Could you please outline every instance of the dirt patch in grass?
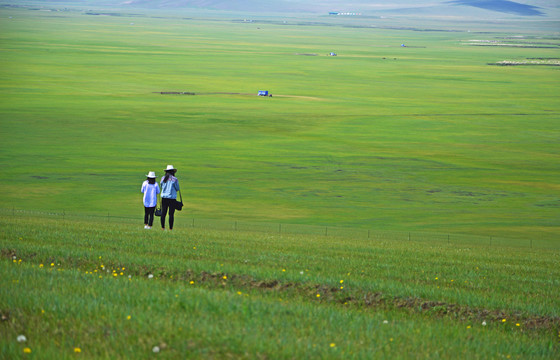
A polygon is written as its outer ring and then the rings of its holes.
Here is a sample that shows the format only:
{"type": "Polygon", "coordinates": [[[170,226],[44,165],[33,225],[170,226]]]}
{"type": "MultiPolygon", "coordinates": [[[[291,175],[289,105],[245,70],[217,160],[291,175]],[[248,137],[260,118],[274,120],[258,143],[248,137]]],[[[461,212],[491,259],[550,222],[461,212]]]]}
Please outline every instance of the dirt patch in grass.
{"type": "Polygon", "coordinates": [[[311,100],[324,100],[317,97],[307,96],[293,95],[271,94],[267,96],[260,96],[256,93],[251,93],[229,92],[205,92],[197,93],[199,92],[194,92],[164,91],[159,92],[154,92],[155,94],[168,95],[189,95],[193,96],[195,95],[199,96],[208,95],[206,96],[213,95],[234,95],[243,96],[266,97],[272,97],[291,98],[295,98],[311,100]]]}
{"type": "MultiPolygon", "coordinates": [[[[518,328],[523,331],[560,331],[560,317],[532,314],[496,309],[477,308],[466,305],[450,303],[443,301],[413,297],[394,296],[383,292],[371,292],[359,288],[353,289],[341,283],[336,285],[288,281],[283,281],[276,279],[257,279],[249,275],[244,275],[221,272],[194,271],[190,269],[180,271],[163,268],[151,268],[145,265],[110,264],[100,265],[79,259],[68,259],[58,260],[57,265],[77,269],[92,268],[101,276],[114,276],[109,269],[127,269],[125,276],[138,277],[160,281],[183,282],[187,286],[193,286],[211,289],[222,289],[232,291],[240,291],[250,293],[276,293],[284,298],[290,297],[325,304],[331,304],[337,306],[346,306],[357,309],[388,310],[396,310],[433,317],[446,318],[458,321],[487,325],[494,324],[514,329],[518,328]]],[[[0,252],[1,258],[16,262],[22,257],[15,249],[2,248],[0,252]]],[[[36,253],[23,256],[27,262],[36,260],[36,253]]]]}
{"type": "Polygon", "coordinates": [[[477,308],[469,306],[413,297],[404,297],[394,296],[380,292],[369,292],[361,290],[348,290],[340,286],[334,286],[322,284],[314,284],[294,282],[284,282],[277,280],[259,280],[246,275],[237,275],[220,272],[216,273],[203,272],[197,273],[187,269],[182,275],[177,277],[178,281],[194,282],[211,288],[222,288],[229,287],[246,291],[269,292],[276,292],[284,296],[288,295],[304,298],[322,303],[329,303],[358,308],[366,308],[386,310],[393,310],[398,309],[412,313],[423,314],[427,316],[451,318],[458,321],[484,323],[489,325],[493,323],[514,328],[518,327],[526,331],[547,330],[559,331],[560,327],[560,317],[541,316],[516,312],[512,313],[504,310],[477,308]]]}
{"type": "Polygon", "coordinates": [[[493,63],[488,63],[488,65],[505,66],[560,66],[560,59],[527,59],[525,60],[504,60],[499,62],[493,63]]]}

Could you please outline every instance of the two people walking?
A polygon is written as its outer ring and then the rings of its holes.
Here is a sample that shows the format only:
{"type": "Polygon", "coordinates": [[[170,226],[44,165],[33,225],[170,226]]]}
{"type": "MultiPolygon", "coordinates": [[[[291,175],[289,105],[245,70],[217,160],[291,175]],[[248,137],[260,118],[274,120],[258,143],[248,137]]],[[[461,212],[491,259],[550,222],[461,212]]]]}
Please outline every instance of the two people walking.
{"type": "Polygon", "coordinates": [[[151,229],[154,218],[154,214],[157,204],[157,194],[161,194],[161,224],[162,230],[165,230],[165,220],[169,211],[169,230],[173,230],[175,209],[181,210],[182,202],[177,202],[177,194],[180,190],[178,179],[174,176],[178,170],[169,164],[165,170],[165,176],[162,177],[160,184],[161,190],[156,181],[156,176],[154,171],[148,172],[147,178],[142,185],[141,192],[144,193],[144,198],[145,218],[144,216],[145,229],[151,229]]]}

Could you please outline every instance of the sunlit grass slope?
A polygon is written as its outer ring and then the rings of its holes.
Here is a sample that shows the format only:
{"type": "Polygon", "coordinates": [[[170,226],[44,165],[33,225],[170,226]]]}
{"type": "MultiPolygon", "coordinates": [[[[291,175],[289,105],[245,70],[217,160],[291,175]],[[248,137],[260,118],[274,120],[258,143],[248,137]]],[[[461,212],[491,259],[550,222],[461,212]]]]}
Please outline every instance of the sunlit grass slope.
{"type": "Polygon", "coordinates": [[[85,358],[150,358],[155,351],[166,358],[337,358],[341,359],[400,358],[555,358],[558,354],[558,337],[560,329],[558,255],[556,251],[480,247],[430,246],[424,243],[317,236],[279,236],[270,234],[178,229],[174,233],[130,228],[129,224],[109,224],[98,221],[64,221],[42,217],[4,217],[0,222],[0,311],[3,319],[0,328],[0,348],[7,358],[23,358],[25,350],[38,358],[72,358],[78,353],[85,358]],[[17,342],[19,335],[24,335],[27,341],[17,342]]]}
{"type": "Polygon", "coordinates": [[[139,189],[147,171],[154,170],[160,175],[168,163],[177,167],[189,216],[405,230],[421,230],[509,237],[557,239],[558,233],[558,167],[559,113],[557,68],[544,66],[500,67],[487,65],[501,60],[558,57],[558,39],[548,34],[517,40],[522,43],[550,43],[538,47],[472,46],[471,39],[499,40],[520,33],[389,30],[342,26],[307,26],[300,22],[258,24],[226,19],[200,20],[182,16],[93,16],[78,12],[50,12],[3,8],[0,23],[0,86],[3,94],[0,103],[0,163],[5,181],[0,207],[91,213],[135,214],[142,211],[139,189]],[[258,90],[270,90],[272,98],[242,95],[208,94],[220,92],[256,94],[258,90]],[[162,91],[188,91],[198,96],[156,94],[162,91]],[[325,56],[333,50],[338,57],[325,56]]]}

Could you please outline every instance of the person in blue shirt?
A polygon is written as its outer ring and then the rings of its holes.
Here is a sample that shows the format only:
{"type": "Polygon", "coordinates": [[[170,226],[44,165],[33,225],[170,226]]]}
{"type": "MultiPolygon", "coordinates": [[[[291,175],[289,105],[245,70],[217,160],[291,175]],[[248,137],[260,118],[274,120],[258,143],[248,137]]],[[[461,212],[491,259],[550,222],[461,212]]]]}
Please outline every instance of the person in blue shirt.
{"type": "Polygon", "coordinates": [[[173,229],[174,220],[175,206],[177,195],[177,191],[180,191],[178,179],[174,176],[177,171],[172,165],[168,165],[165,171],[165,176],[161,180],[161,191],[162,207],[161,222],[162,230],[165,230],[165,221],[168,209],[169,211],[169,230],[173,229]]]}
{"type": "Polygon", "coordinates": [[[160,189],[156,181],[156,177],[155,172],[151,171],[146,175],[147,179],[142,183],[141,191],[144,195],[143,196],[143,202],[145,211],[144,222],[145,224],[144,229],[151,229],[153,224],[155,208],[157,204],[157,196],[160,192],[160,189]]]}

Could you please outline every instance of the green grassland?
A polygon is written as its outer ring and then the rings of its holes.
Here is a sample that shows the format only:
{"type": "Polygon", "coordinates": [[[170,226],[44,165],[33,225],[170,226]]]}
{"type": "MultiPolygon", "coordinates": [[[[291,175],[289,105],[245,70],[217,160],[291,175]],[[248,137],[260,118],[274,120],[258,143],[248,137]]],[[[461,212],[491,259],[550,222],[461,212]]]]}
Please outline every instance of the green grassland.
{"type": "Polygon", "coordinates": [[[262,16],[255,21],[220,13],[113,12],[112,16],[88,15],[83,10],[49,11],[1,7],[0,14],[0,166],[4,176],[0,212],[0,357],[5,358],[246,358],[525,359],[558,358],[560,327],[559,221],[560,107],[558,85],[560,67],[547,65],[495,66],[496,62],[559,58],[560,37],[549,20],[514,19],[483,23],[435,20],[409,23],[406,18],[390,19],[275,18],[262,16]],[[140,186],[150,169],[160,175],[168,163],[177,167],[185,204],[173,232],[143,231],[140,186]],[[191,92],[197,95],[161,95],[161,91],[191,92]],[[273,97],[256,97],[257,90],[269,90],[273,97]]]}
{"type": "Polygon", "coordinates": [[[549,33],[508,41],[540,47],[472,46],[471,40],[499,40],[519,33],[488,32],[480,23],[480,33],[466,32],[394,30],[343,26],[317,26],[253,23],[220,18],[209,20],[170,16],[95,16],[82,13],[2,9],[1,30],[1,127],[0,162],[6,180],[0,206],[7,208],[142,215],[139,186],[149,169],[161,174],[167,163],[177,166],[186,201],[186,211],[193,217],[241,219],[396,230],[417,230],[555,240],[558,234],[558,145],[559,136],[558,67],[546,66],[502,67],[486,65],[504,60],[558,57],[558,39],[549,33]],[[163,91],[255,93],[260,89],[270,90],[273,98],[238,95],[164,95],[153,93],[163,91]],[[333,50],[339,57],[325,56],[333,50]]]}
{"type": "Polygon", "coordinates": [[[0,111],[2,128],[1,161],[5,194],[0,202],[4,208],[42,209],[102,213],[113,209],[122,214],[141,214],[138,189],[146,171],[155,169],[159,175],[169,162],[179,169],[189,213],[196,217],[233,218],[406,230],[410,229],[516,237],[558,238],[558,67],[499,67],[486,65],[503,60],[558,56],[558,39],[524,40],[517,42],[556,44],[547,48],[472,47],[469,39],[494,39],[516,34],[452,32],[426,32],[353,28],[338,26],[297,26],[173,18],[91,16],[82,13],[21,10],[2,10],[2,101],[0,111]],[[163,91],[255,93],[260,89],[270,90],[273,98],[236,95],[168,96],[153,93],[163,91]],[[331,50],[339,53],[337,57],[326,56],[331,50]]]}
{"type": "Polygon", "coordinates": [[[276,235],[263,233],[183,229],[174,232],[148,231],[121,224],[39,217],[4,216],[0,224],[2,250],[0,286],[0,311],[3,318],[0,328],[0,344],[3,354],[9,358],[22,358],[26,355],[38,358],[71,358],[78,355],[88,358],[152,358],[155,346],[159,348],[158,356],[171,359],[198,358],[270,358],[407,359],[416,358],[529,359],[556,358],[559,352],[560,314],[558,251],[503,248],[497,250],[483,246],[430,246],[425,243],[318,236],[276,235]],[[17,343],[16,337],[23,334],[28,341],[17,343]]]}

